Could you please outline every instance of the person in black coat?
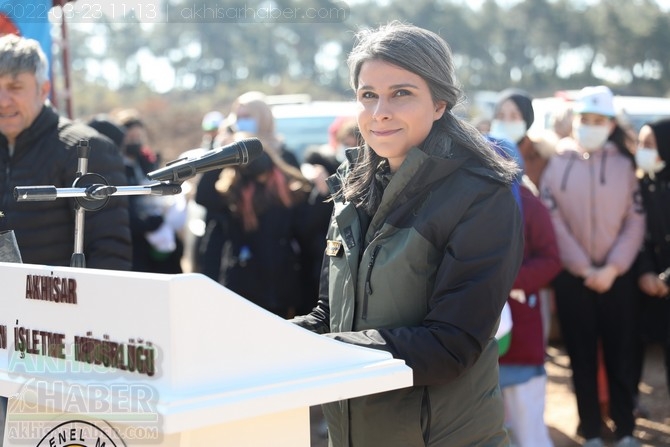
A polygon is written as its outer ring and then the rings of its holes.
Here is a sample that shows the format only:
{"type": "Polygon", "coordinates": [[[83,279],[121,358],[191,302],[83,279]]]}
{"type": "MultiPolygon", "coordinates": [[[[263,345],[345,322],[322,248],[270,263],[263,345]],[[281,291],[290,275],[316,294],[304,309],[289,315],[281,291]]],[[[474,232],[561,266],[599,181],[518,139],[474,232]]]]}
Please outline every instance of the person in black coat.
{"type": "MultiPolygon", "coordinates": [[[[643,174],[640,180],[640,188],[645,209],[647,229],[643,246],[637,260],[638,284],[642,293],[641,302],[641,343],[660,343],[663,347],[665,355],[666,379],[668,390],[670,390],[670,226],[670,119],[664,119],[644,125],[639,131],[639,146],[635,152],[636,164],[643,174]]],[[[638,363],[640,377],[643,360],[638,363]]]]}
{"type": "MultiPolygon", "coordinates": [[[[183,253],[183,243],[167,217],[171,208],[165,199],[172,199],[147,195],[129,196],[129,207],[130,225],[133,248],[132,267],[133,271],[171,274],[182,273],[181,260],[183,253]]],[[[98,115],[88,122],[88,125],[109,138],[116,144],[122,155],[128,184],[135,186],[147,184],[149,181],[145,174],[142,159],[132,147],[132,145],[126,144],[126,127],[105,115],[98,115]]]]}
{"type": "MultiPolygon", "coordinates": [[[[14,188],[18,186],[51,185],[57,188],[70,188],[77,177],[78,165],[78,144],[84,139],[89,145],[88,172],[101,175],[110,185],[119,186],[127,185],[122,158],[112,142],[89,127],[60,116],[48,103],[50,84],[46,57],[37,41],[10,34],[0,37],[0,90],[3,96],[0,117],[0,210],[5,215],[0,221],[0,231],[14,229],[23,263],[67,266],[71,264],[75,237],[75,200],[64,200],[19,202],[14,199],[14,188]]],[[[130,270],[132,250],[126,197],[114,196],[99,211],[86,211],[84,220],[83,251],[86,267],[121,270],[130,270]]]]}
{"type": "MultiPolygon", "coordinates": [[[[259,306],[284,318],[291,317],[302,293],[302,271],[300,263],[299,228],[300,208],[311,186],[298,170],[284,162],[273,153],[265,151],[260,156],[246,165],[205,172],[197,188],[196,201],[205,207],[210,220],[203,242],[205,256],[200,264],[201,272],[259,306]]],[[[237,134],[236,138],[246,138],[249,134],[237,134]]]]}

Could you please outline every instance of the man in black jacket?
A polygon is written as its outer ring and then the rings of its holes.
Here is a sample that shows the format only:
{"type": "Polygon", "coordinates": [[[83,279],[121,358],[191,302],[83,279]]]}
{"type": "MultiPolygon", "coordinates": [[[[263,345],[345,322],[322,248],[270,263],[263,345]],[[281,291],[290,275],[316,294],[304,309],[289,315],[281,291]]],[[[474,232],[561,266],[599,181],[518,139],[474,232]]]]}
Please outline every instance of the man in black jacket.
{"type": "MultiPolygon", "coordinates": [[[[127,184],[121,156],[114,144],[91,128],[60,116],[49,104],[47,99],[50,91],[47,60],[37,41],[12,35],[0,36],[0,210],[4,215],[0,220],[0,230],[14,230],[23,262],[33,264],[69,266],[74,249],[75,205],[73,199],[60,199],[51,201],[17,202],[14,197],[15,186],[50,185],[60,188],[71,187],[77,175],[78,161],[77,146],[80,140],[87,140],[90,147],[88,172],[102,175],[110,185],[118,186],[127,184]]],[[[85,211],[83,246],[86,267],[130,271],[132,250],[128,219],[127,198],[115,195],[99,211],[85,211]]]]}

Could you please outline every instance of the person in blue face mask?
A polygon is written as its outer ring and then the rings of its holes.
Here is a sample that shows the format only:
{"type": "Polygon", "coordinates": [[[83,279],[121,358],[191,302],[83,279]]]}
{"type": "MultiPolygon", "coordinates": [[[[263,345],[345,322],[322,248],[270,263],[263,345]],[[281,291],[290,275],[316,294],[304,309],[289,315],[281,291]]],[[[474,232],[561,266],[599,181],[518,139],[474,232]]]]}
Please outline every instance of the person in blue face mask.
{"type": "MultiPolygon", "coordinates": [[[[274,159],[294,168],[299,168],[299,162],[293,153],[286,146],[277,135],[275,131],[275,121],[271,109],[266,100],[265,94],[257,91],[250,91],[242,94],[233,101],[228,115],[219,127],[219,131],[214,142],[214,147],[223,146],[233,142],[236,134],[257,138],[262,142],[264,151],[270,154],[274,159]]],[[[215,187],[222,169],[218,169],[204,173],[198,182],[196,190],[195,201],[206,210],[205,224],[206,228],[203,237],[203,244],[196,255],[196,263],[198,267],[198,271],[214,279],[219,279],[221,264],[221,255],[224,245],[226,236],[221,224],[221,195],[215,187]]]]}
{"type": "MultiPolygon", "coordinates": [[[[266,96],[262,92],[254,91],[250,91],[241,95],[235,100],[231,106],[231,110],[224,127],[231,129],[234,132],[242,132],[251,135],[260,139],[263,144],[264,149],[277,156],[290,165],[296,167],[300,167],[297,159],[290,149],[281,140],[276,133],[275,122],[270,106],[266,103],[266,96]]],[[[222,141],[221,144],[226,144],[231,141],[222,141]]]]}

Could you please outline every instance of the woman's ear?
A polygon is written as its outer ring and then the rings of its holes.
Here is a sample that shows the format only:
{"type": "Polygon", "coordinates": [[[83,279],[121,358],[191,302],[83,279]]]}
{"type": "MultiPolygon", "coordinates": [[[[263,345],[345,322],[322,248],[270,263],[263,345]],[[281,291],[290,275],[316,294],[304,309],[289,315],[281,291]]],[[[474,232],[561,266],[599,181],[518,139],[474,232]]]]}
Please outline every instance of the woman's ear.
{"type": "Polygon", "coordinates": [[[435,103],[434,121],[436,121],[440,119],[444,114],[446,110],[447,106],[447,102],[445,101],[439,101],[435,103]]]}

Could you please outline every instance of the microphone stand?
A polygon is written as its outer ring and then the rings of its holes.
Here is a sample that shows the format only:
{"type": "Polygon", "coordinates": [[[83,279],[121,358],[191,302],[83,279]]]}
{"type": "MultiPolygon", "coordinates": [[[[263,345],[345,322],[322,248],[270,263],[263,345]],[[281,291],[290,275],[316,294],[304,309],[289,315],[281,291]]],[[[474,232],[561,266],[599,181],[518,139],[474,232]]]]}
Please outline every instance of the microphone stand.
{"type": "MultiPolygon", "coordinates": [[[[73,267],[85,267],[85,256],[83,252],[84,240],[84,213],[86,209],[75,201],[75,214],[74,237],[74,251],[71,258],[70,265],[73,267]]],[[[73,186],[83,177],[87,174],[88,164],[88,158],[90,153],[90,149],[88,140],[80,140],[78,146],[78,167],[73,186]]]]}
{"type": "Polygon", "coordinates": [[[181,183],[171,182],[158,182],[145,185],[125,186],[111,186],[102,175],[87,172],[90,149],[88,140],[80,140],[77,147],[78,153],[78,164],[76,177],[71,188],[57,188],[51,185],[14,187],[14,197],[16,201],[52,201],[58,198],[75,198],[74,252],[71,257],[70,266],[84,268],[86,264],[84,252],[84,217],[85,211],[96,211],[103,208],[113,195],[152,195],[159,196],[176,195],[182,192],[181,183]]]}

